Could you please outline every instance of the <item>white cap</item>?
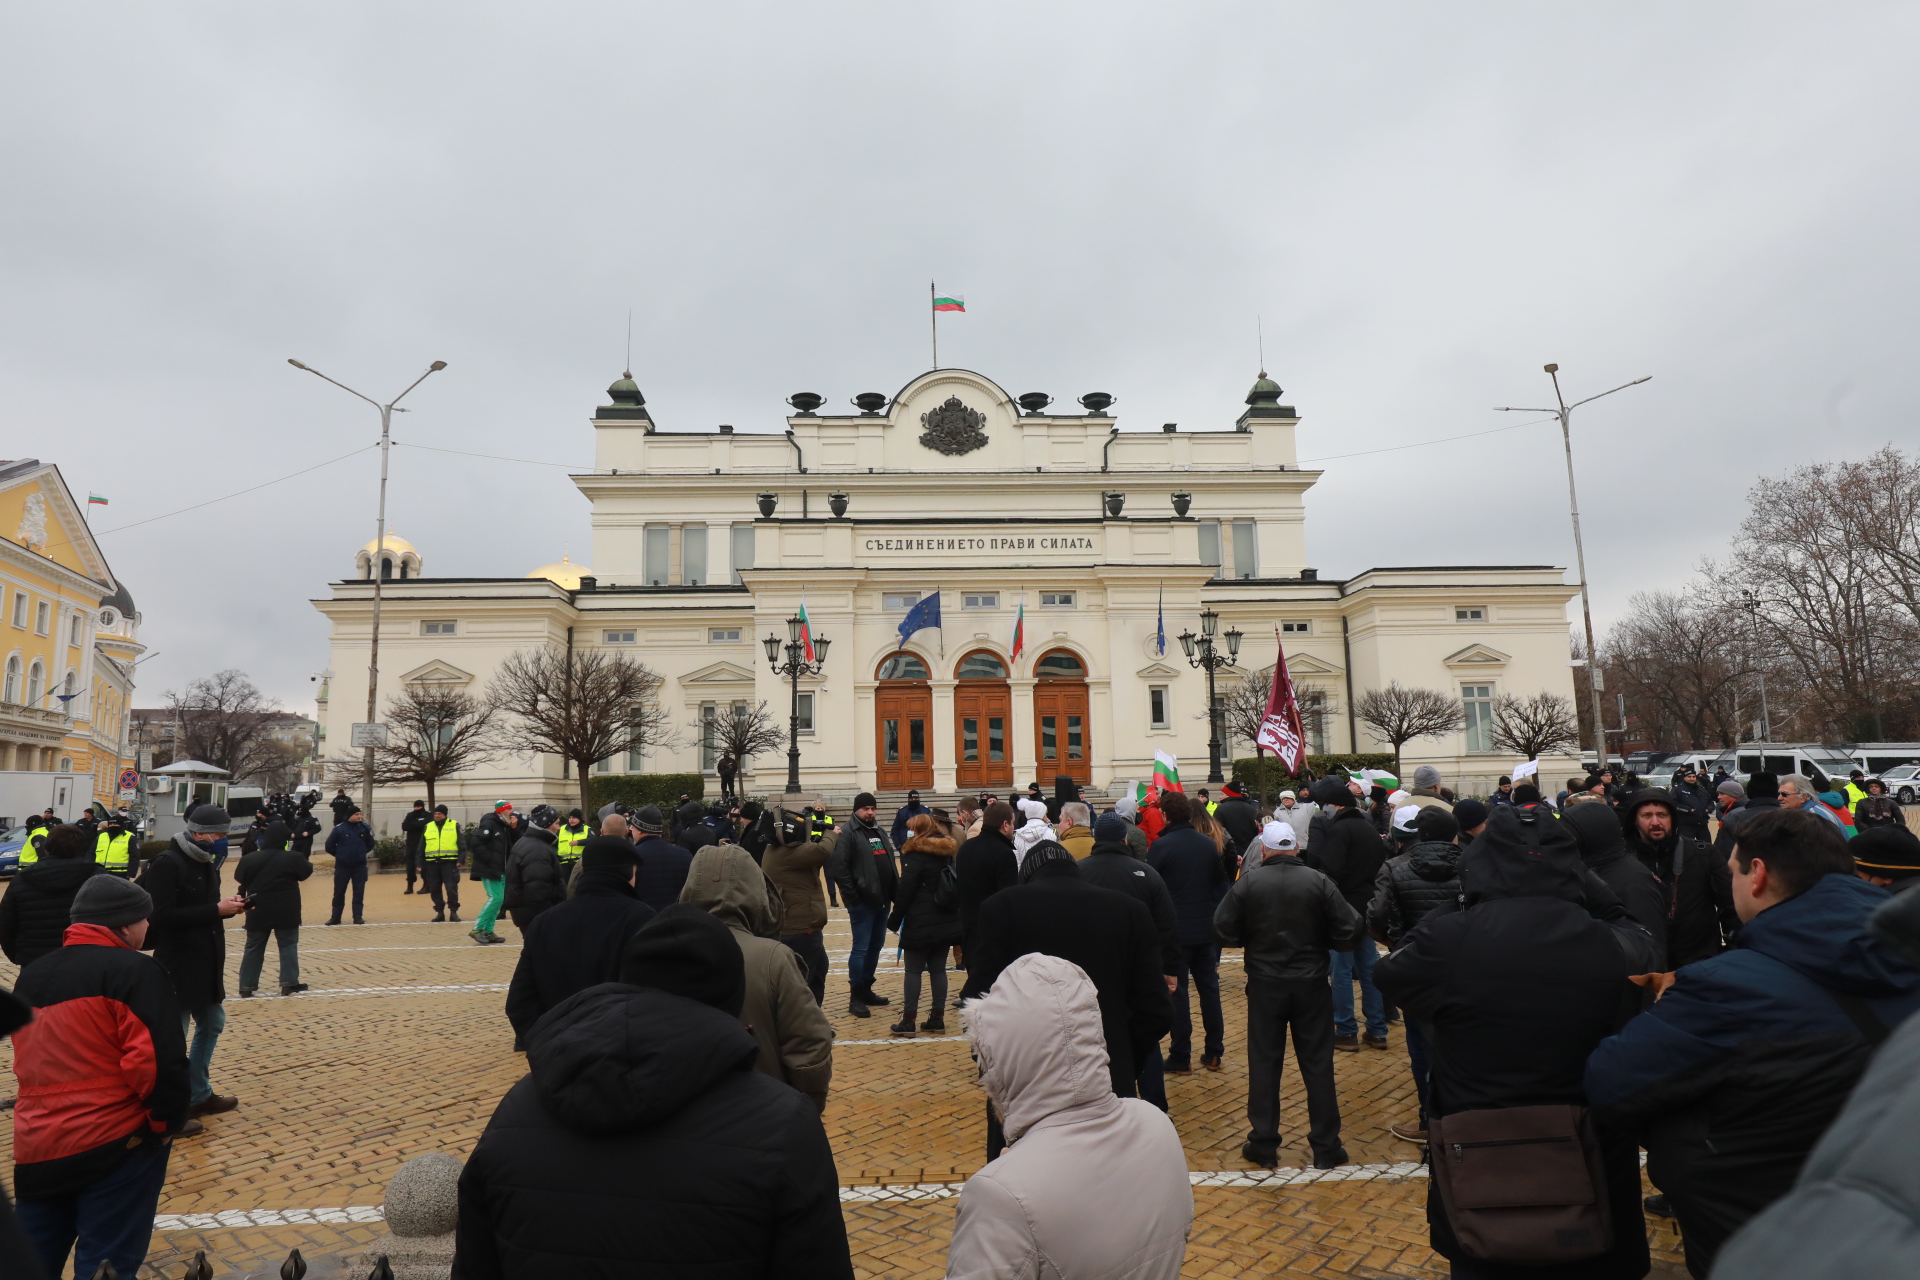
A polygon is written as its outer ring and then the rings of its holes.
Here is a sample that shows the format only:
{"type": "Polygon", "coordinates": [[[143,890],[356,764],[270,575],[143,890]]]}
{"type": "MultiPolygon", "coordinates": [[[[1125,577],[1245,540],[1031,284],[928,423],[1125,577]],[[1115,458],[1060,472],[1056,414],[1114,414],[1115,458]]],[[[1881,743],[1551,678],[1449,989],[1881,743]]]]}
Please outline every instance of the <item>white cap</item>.
{"type": "Polygon", "coordinates": [[[1297,848],[1297,838],[1294,829],[1289,823],[1277,820],[1267,822],[1261,832],[1260,840],[1265,849],[1286,850],[1297,848]]]}
{"type": "Polygon", "coordinates": [[[1398,832],[1411,835],[1416,833],[1416,823],[1422,806],[1407,804],[1395,809],[1393,815],[1393,827],[1398,832]]]}
{"type": "Polygon", "coordinates": [[[1281,798],[1286,799],[1297,799],[1296,791],[1291,790],[1283,790],[1280,794],[1281,798]]]}
{"type": "Polygon", "coordinates": [[[1396,789],[1387,796],[1388,804],[1397,810],[1406,804],[1411,798],[1411,794],[1403,789],[1396,789]]]}
{"type": "Polygon", "coordinates": [[[1027,797],[1018,801],[1018,807],[1023,816],[1030,820],[1037,819],[1044,819],[1047,814],[1047,807],[1044,802],[1027,797]]]}

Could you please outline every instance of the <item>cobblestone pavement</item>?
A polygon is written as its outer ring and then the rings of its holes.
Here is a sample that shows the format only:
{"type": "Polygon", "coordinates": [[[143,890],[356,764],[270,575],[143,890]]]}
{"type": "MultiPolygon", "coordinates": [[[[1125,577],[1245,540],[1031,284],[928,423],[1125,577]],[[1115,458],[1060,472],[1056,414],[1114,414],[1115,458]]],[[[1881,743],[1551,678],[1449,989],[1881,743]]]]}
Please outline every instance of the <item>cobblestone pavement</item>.
{"type": "MultiPolygon", "coordinates": [[[[218,1276],[275,1275],[288,1249],[299,1247],[318,1277],[334,1275],[382,1229],[371,1213],[400,1164],[430,1150],[466,1155],[501,1095],[525,1069],[499,1008],[519,951],[517,933],[503,917],[498,929],[511,945],[480,948],[466,940],[467,924],[431,924],[431,907],[392,873],[371,877],[365,926],[324,927],[328,874],[324,858],[307,891],[300,966],[313,991],[296,997],[233,998],[241,938],[229,935],[227,1027],[214,1060],[215,1088],[241,1097],[239,1110],[207,1119],[208,1134],[176,1146],[147,1274],[178,1278],[196,1250],[205,1250],[218,1276]]],[[[894,1042],[886,1032],[900,995],[899,964],[889,949],[876,986],[897,1002],[864,1021],[847,1014],[844,982],[829,981],[827,1008],[838,1037],[833,1094],[825,1119],[837,1158],[857,1267],[863,1277],[941,1276],[954,1203],[948,1183],[961,1181],[984,1161],[984,1103],[956,1017],[947,1036],[894,1042]]],[[[1391,1137],[1387,1124],[1414,1116],[1414,1093],[1398,1025],[1389,1050],[1337,1055],[1346,1145],[1361,1177],[1277,1185],[1199,1185],[1187,1276],[1445,1276],[1446,1268],[1426,1247],[1424,1178],[1384,1167],[1420,1159],[1418,1149],[1391,1137]]],[[[1173,1114],[1195,1175],[1259,1173],[1238,1157],[1245,1136],[1244,983],[1232,952],[1222,968],[1227,1031],[1225,1071],[1168,1078],[1173,1114]]],[[[1283,1165],[1306,1168],[1303,1092],[1289,1065],[1282,1092],[1283,1165]]],[[[1669,1224],[1653,1220],[1658,1275],[1684,1275],[1669,1224]]],[[[828,935],[838,975],[850,934],[837,910],[828,935]]],[[[11,1160],[11,1126],[0,1126],[0,1160],[11,1160]]],[[[271,948],[262,992],[278,990],[271,948]]],[[[0,963],[0,984],[13,985],[14,968],[0,963]]]]}

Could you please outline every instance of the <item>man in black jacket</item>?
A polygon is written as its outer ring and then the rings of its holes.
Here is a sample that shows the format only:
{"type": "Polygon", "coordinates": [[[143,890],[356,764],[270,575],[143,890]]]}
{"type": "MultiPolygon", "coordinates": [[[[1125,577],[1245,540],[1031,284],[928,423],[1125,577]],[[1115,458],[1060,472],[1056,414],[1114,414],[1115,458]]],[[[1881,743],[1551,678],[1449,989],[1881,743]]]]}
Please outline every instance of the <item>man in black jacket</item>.
{"type": "Polygon", "coordinates": [[[487,900],[468,935],[483,945],[501,944],[505,941],[493,929],[504,906],[504,880],[507,861],[518,838],[519,823],[510,801],[500,800],[467,834],[469,845],[469,879],[480,883],[487,900]]]}
{"type": "Polygon", "coordinates": [[[1212,814],[1227,835],[1228,853],[1236,860],[1250,847],[1261,831],[1259,806],[1248,796],[1238,780],[1226,782],[1222,796],[1212,814]]]}
{"type": "Polygon", "coordinates": [[[659,807],[646,805],[628,815],[627,820],[636,836],[634,848],[640,867],[634,886],[639,898],[657,912],[678,901],[693,857],[684,848],[664,838],[665,819],[659,807]]]}
{"type": "Polygon", "coordinates": [[[873,982],[886,936],[886,925],[897,888],[898,868],[891,839],[878,822],[877,801],[869,792],[855,796],[853,816],[839,836],[829,863],[832,878],[836,881],[852,927],[853,943],[849,957],[850,1013],[857,1017],[870,1016],[870,1006],[890,1004],[890,1000],[873,991],[873,982]]]}
{"type": "Polygon", "coordinates": [[[1676,825],[1683,836],[1704,843],[1710,839],[1709,821],[1714,815],[1717,806],[1713,790],[1702,783],[1696,769],[1689,765],[1682,772],[1681,779],[1671,791],[1676,825]]]}
{"type": "MultiPolygon", "coordinates": [[[[1165,882],[1151,866],[1134,857],[1127,838],[1127,822],[1117,814],[1109,812],[1098,819],[1093,827],[1094,841],[1091,853],[1079,861],[1082,880],[1094,886],[1120,892],[1147,906],[1159,938],[1162,971],[1170,990],[1176,987],[1181,954],[1175,909],[1165,882]]],[[[1138,1096],[1168,1111],[1164,1080],[1164,1061],[1157,1039],[1147,1058],[1140,1063],[1136,1078],[1138,1096]]]]}
{"type": "MultiPolygon", "coordinates": [[[[1585,1105],[1581,1074],[1588,1056],[1637,1002],[1628,975],[1646,971],[1652,941],[1599,882],[1585,873],[1571,828],[1545,807],[1494,807],[1485,831],[1460,858],[1463,909],[1432,911],[1377,968],[1380,985],[1408,1014],[1433,1028],[1430,1109],[1442,1121],[1459,1112],[1550,1104],[1585,1105]]],[[[1524,1274],[1563,1274],[1605,1280],[1645,1276],[1650,1262],[1642,1216],[1637,1152],[1631,1133],[1602,1126],[1598,1135],[1613,1233],[1612,1250],[1566,1271],[1553,1268],[1524,1274]]],[[[1462,1249],[1436,1187],[1429,1185],[1430,1245],[1464,1274],[1509,1274],[1504,1267],[1482,1272],[1483,1263],[1462,1249]]]]}
{"type": "Polygon", "coordinates": [[[982,814],[980,834],[964,841],[956,854],[955,868],[965,946],[970,946],[981,905],[994,894],[1018,882],[1018,867],[1013,848],[1014,815],[1011,805],[995,799],[987,804],[982,814]]]}
{"type": "MultiPolygon", "coordinates": [[[[1367,814],[1358,805],[1358,796],[1347,778],[1325,777],[1314,784],[1312,794],[1325,820],[1324,835],[1308,849],[1304,862],[1331,878],[1355,913],[1366,912],[1380,868],[1389,853],[1367,814]]],[[[1331,954],[1332,986],[1336,1049],[1355,1051],[1360,1048],[1354,1002],[1354,983],[1359,983],[1368,1047],[1383,1049],[1388,1045],[1385,1006],[1372,978],[1378,954],[1371,937],[1362,937],[1353,950],[1331,954]]]]}
{"type": "Polygon", "coordinates": [[[504,882],[504,902],[514,926],[524,932],[537,915],[564,900],[566,877],[557,853],[557,830],[561,821],[558,810],[542,803],[533,809],[510,853],[504,882]]]}
{"type": "MultiPolygon", "coordinates": [[[[1659,908],[1666,926],[1654,936],[1662,942],[1663,970],[1668,971],[1718,955],[1739,931],[1740,923],[1733,906],[1731,880],[1725,853],[1677,831],[1673,804],[1666,790],[1647,787],[1628,797],[1617,812],[1631,852],[1653,873],[1660,896],[1659,908]]],[[[1771,802],[1772,811],[1778,811],[1777,801],[1771,802]]],[[[1726,824],[1723,834],[1737,823],[1726,824]]]]}
{"type": "Polygon", "coordinates": [[[1192,1073],[1192,1027],[1190,985],[1198,989],[1204,1035],[1201,1062],[1208,1071],[1221,1071],[1224,1042],[1224,1021],[1220,1002],[1218,970],[1219,946],[1213,934],[1213,914],[1228,884],[1221,855],[1210,838],[1191,826],[1192,800],[1178,791],[1165,791],[1159,801],[1166,824],[1149,849],[1148,862],[1165,881],[1175,909],[1181,954],[1173,1002],[1174,1013],[1166,1069],[1175,1074],[1192,1073]]]}
{"type": "MultiPolygon", "coordinates": [[[[1426,916],[1437,910],[1457,908],[1460,892],[1458,865],[1462,849],[1472,838],[1459,828],[1462,818],[1473,820],[1477,829],[1485,826],[1487,808],[1472,799],[1459,801],[1451,813],[1438,806],[1422,807],[1414,823],[1418,840],[1405,851],[1383,864],[1366,918],[1371,936],[1394,951],[1426,916]]],[[[1415,1124],[1391,1123],[1388,1130],[1402,1140],[1425,1144],[1428,1140],[1429,1081],[1431,1067],[1430,1032],[1418,1018],[1408,1017],[1404,1023],[1409,1064],[1416,1083],[1418,1114],[1415,1124]]]]}
{"type": "Polygon", "coordinates": [[[535,1022],[526,1035],[528,1074],[505,1095],[461,1172],[453,1280],[553,1280],[644,1275],[662,1280],[742,1280],[776,1275],[791,1280],[850,1280],[853,1275],[832,1151],[813,1102],[786,1084],[753,1070],[759,1046],[738,1019],[746,996],[743,956],[727,926],[701,910],[681,904],[662,913],[628,941],[618,982],[593,986],[568,998],[535,1022]]]}
{"type": "Polygon", "coordinates": [[[348,796],[344,788],[340,788],[335,797],[328,803],[333,815],[333,825],[337,826],[347,821],[356,808],[355,804],[348,796]]]}
{"type": "Polygon", "coordinates": [[[44,835],[40,861],[18,870],[0,901],[0,951],[20,967],[60,947],[69,922],[68,913],[75,894],[88,879],[107,872],[91,858],[88,842],[75,825],[57,825],[44,835]]]}
{"type": "Polygon", "coordinates": [[[341,925],[345,898],[349,885],[352,890],[353,924],[364,924],[364,897],[369,868],[369,857],[376,841],[370,825],[363,820],[361,811],[357,805],[350,813],[346,822],[336,825],[328,834],[324,849],[335,858],[331,913],[327,925],[341,925]]]}
{"type": "MultiPolygon", "coordinates": [[[[1114,1093],[1133,1097],[1138,1069],[1170,1026],[1170,1004],[1162,968],[1159,937],[1148,909],[1135,899],[1085,883],[1071,854],[1056,842],[1042,840],[1028,851],[1020,869],[1020,884],[996,894],[982,904],[967,956],[967,979],[961,994],[963,1000],[987,993],[1004,968],[1022,955],[1038,951],[1078,964],[1094,984],[1098,995],[1114,1093]]],[[[1005,1142],[989,1106],[988,1158],[996,1157],[1005,1142]]]]}
{"type": "Polygon", "coordinates": [[[139,882],[153,900],[146,943],[171,980],[180,1006],[183,1037],[189,1025],[194,1029],[188,1052],[191,1087],[189,1115],[196,1116],[224,1113],[238,1106],[238,1096],[214,1094],[210,1078],[211,1060],[224,1025],[224,921],[245,909],[240,896],[222,897],[215,857],[224,850],[231,821],[226,809],[204,804],[189,811],[184,831],[147,865],[139,882]]]}
{"type": "Polygon", "coordinates": [[[259,847],[243,856],[236,868],[236,882],[246,901],[244,928],[246,942],[238,975],[239,995],[245,999],[254,995],[263,968],[267,943],[270,937],[277,943],[279,984],[282,996],[294,995],[309,988],[299,980],[298,935],[302,917],[301,883],[310,877],[313,869],[307,856],[288,848],[290,837],[287,824],[277,821],[269,823],[260,837],[259,847]]]}
{"type": "MultiPolygon", "coordinates": [[[[1652,972],[1664,972],[1668,926],[1665,898],[1660,884],[1650,866],[1628,851],[1622,832],[1623,815],[1604,804],[1586,803],[1570,807],[1562,817],[1574,831],[1585,867],[1600,878],[1655,941],[1652,972]]],[[[1646,802],[1645,797],[1665,794],[1651,788],[1637,793],[1628,804],[1634,807],[1646,802]]]]}
{"type": "Polygon", "coordinates": [[[401,829],[405,847],[406,894],[414,894],[417,880],[424,878],[424,828],[432,819],[424,800],[415,800],[411,810],[401,822],[401,829]]]}
{"type": "Polygon", "coordinates": [[[1271,1168],[1278,1164],[1280,1079],[1289,1029],[1308,1098],[1310,1146],[1315,1167],[1332,1168],[1347,1162],[1334,1076],[1332,1003],[1328,979],[1328,956],[1350,949],[1363,935],[1362,920],[1327,876],[1304,865],[1297,857],[1297,839],[1289,825],[1275,820],[1261,830],[1262,862],[1235,882],[1216,910],[1212,925],[1220,942],[1244,947],[1247,976],[1249,1081],[1248,1114],[1251,1131],[1241,1155],[1254,1164],[1271,1168]]]}
{"type": "Polygon", "coordinates": [[[519,1044],[542,1015],[582,990],[618,979],[622,954],[629,940],[655,915],[655,910],[640,899],[633,886],[640,863],[633,844],[616,836],[594,836],[586,842],[580,862],[580,871],[571,897],[532,920],[524,932],[522,956],[518,959],[507,993],[505,1011],[519,1044]]]}

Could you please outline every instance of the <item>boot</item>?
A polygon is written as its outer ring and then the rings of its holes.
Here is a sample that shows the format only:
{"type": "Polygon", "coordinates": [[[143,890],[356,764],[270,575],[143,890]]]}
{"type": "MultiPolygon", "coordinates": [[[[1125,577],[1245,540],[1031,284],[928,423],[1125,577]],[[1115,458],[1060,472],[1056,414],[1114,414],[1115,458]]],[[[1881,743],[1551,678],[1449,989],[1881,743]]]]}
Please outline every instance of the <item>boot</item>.
{"type": "Polygon", "coordinates": [[[942,1013],[936,1009],[930,1014],[929,1018],[919,1024],[919,1029],[926,1032],[945,1033],[946,1027],[942,1013]]]}
{"type": "Polygon", "coordinates": [[[913,1038],[916,1033],[916,1026],[913,1013],[907,1010],[903,1016],[901,1021],[888,1027],[890,1032],[895,1038],[913,1038]]]}
{"type": "Polygon", "coordinates": [[[449,912],[449,918],[451,922],[460,922],[460,917],[456,908],[449,912]]]}
{"type": "Polygon", "coordinates": [[[870,1007],[864,1002],[861,992],[856,989],[850,993],[849,1012],[851,1016],[864,1019],[871,1016],[870,1007]]]}
{"type": "Polygon", "coordinates": [[[863,1001],[870,1006],[883,1007],[891,1003],[890,999],[877,994],[870,982],[862,990],[860,994],[863,1001]]]}
{"type": "Polygon", "coordinates": [[[446,918],[444,909],[436,910],[433,922],[438,923],[445,922],[446,918]]]}

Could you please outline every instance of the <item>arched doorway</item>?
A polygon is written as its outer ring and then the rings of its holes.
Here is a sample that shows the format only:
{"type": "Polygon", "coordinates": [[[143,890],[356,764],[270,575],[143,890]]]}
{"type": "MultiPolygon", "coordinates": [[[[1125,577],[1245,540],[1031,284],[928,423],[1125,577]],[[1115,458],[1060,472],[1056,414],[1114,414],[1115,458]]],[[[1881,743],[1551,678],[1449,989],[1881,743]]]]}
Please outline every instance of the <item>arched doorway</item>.
{"type": "Polygon", "coordinates": [[[1054,775],[1066,775],[1083,784],[1091,784],[1089,737],[1089,697],[1084,663],[1068,650],[1054,650],[1042,656],[1035,667],[1034,701],[1037,773],[1045,785],[1054,775]]]}
{"type": "Polygon", "coordinates": [[[931,788],[933,781],[931,747],[932,699],[929,671],[922,660],[912,653],[900,652],[889,656],[881,665],[876,676],[880,683],[876,693],[877,789],[931,788]]]}
{"type": "Polygon", "coordinates": [[[956,743],[956,784],[962,791],[1013,786],[1013,767],[1009,736],[1012,702],[1007,667],[999,657],[989,651],[977,651],[962,657],[956,671],[955,705],[956,743]]]}

